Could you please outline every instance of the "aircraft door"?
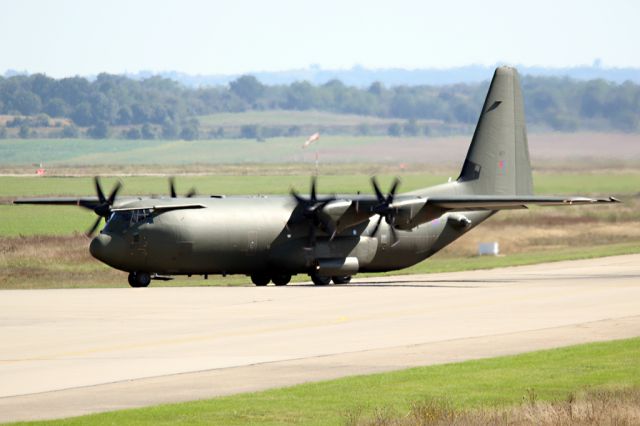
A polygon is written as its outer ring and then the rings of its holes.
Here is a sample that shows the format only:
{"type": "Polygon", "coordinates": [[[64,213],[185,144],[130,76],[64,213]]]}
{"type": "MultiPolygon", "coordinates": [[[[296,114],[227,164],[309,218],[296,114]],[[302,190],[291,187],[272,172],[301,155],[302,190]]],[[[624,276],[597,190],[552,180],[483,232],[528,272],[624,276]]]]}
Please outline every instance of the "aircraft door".
{"type": "Polygon", "coordinates": [[[148,243],[147,239],[145,235],[141,235],[137,229],[130,233],[128,237],[129,243],[130,255],[132,259],[143,259],[146,264],[148,243]]]}

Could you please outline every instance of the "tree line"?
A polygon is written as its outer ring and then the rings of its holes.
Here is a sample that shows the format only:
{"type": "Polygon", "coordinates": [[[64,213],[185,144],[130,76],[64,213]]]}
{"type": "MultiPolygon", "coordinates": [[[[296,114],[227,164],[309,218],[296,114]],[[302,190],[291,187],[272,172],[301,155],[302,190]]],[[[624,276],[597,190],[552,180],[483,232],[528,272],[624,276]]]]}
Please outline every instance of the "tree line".
{"type": "MultiPolygon", "coordinates": [[[[225,86],[196,88],[189,88],[169,79],[156,76],[140,80],[117,75],[101,74],[92,80],[81,77],[54,79],[41,74],[0,78],[0,114],[15,116],[4,126],[20,128],[20,136],[28,137],[30,128],[41,126],[52,118],[65,118],[65,124],[57,123],[60,138],[82,136],[81,128],[85,129],[89,137],[105,138],[114,126],[124,129],[119,136],[133,138],[196,139],[200,137],[198,116],[224,112],[239,112],[251,110],[314,110],[403,119],[410,123],[420,120],[436,120],[444,123],[470,125],[476,122],[489,83],[436,86],[401,86],[387,87],[377,82],[365,88],[348,86],[335,79],[319,86],[304,81],[283,85],[265,85],[252,76],[242,76],[225,86]]],[[[640,130],[640,85],[629,82],[618,84],[602,80],[580,81],[567,78],[525,76],[522,80],[528,124],[541,129],[564,131],[589,130],[636,132],[640,130]]],[[[397,125],[389,129],[389,134],[402,133],[397,125]]],[[[7,128],[0,128],[0,136],[7,134],[7,128]]]]}

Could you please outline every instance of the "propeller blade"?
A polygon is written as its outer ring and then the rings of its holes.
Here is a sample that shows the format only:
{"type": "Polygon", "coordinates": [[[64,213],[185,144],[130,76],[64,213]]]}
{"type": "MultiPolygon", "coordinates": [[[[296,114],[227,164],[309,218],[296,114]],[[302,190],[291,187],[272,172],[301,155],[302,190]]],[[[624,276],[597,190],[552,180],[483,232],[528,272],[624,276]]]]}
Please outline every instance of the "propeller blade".
{"type": "Polygon", "coordinates": [[[378,220],[372,232],[371,231],[371,236],[375,236],[378,230],[382,220],[382,216],[379,216],[378,220]]]}
{"type": "Polygon", "coordinates": [[[371,179],[372,185],[373,185],[376,196],[380,202],[384,202],[385,198],[383,194],[380,189],[376,179],[375,176],[372,176],[371,179]]]}
{"type": "Polygon", "coordinates": [[[112,206],[116,198],[117,194],[120,190],[122,186],[122,183],[119,181],[117,181],[115,186],[110,195],[108,200],[106,200],[107,204],[110,206],[112,206]]]}
{"type": "Polygon", "coordinates": [[[106,202],[106,199],[102,190],[99,178],[98,176],[94,176],[94,181],[96,192],[98,196],[99,201],[101,204],[106,202]]]}
{"type": "Polygon", "coordinates": [[[172,177],[170,177],[169,180],[169,184],[170,194],[171,198],[177,198],[177,194],[175,188],[175,179],[172,177]]]}
{"type": "Polygon", "coordinates": [[[291,189],[290,193],[293,198],[297,201],[297,203],[303,206],[306,212],[306,210],[308,204],[308,200],[305,199],[296,192],[295,189],[291,189]]]}
{"type": "Polygon", "coordinates": [[[397,178],[395,178],[388,196],[387,199],[387,203],[390,204],[392,203],[395,196],[396,191],[400,183],[400,180],[397,178]]]}
{"type": "Polygon", "coordinates": [[[316,193],[316,178],[317,177],[313,176],[311,182],[311,190],[310,199],[313,203],[314,202],[317,200],[316,193]]]}
{"type": "Polygon", "coordinates": [[[195,187],[192,187],[186,195],[187,198],[191,198],[198,194],[196,190],[195,187]]]}
{"type": "Polygon", "coordinates": [[[92,237],[92,236],[100,225],[100,223],[102,219],[102,217],[98,217],[98,219],[97,219],[89,230],[86,231],[85,235],[88,237],[92,237]]]}

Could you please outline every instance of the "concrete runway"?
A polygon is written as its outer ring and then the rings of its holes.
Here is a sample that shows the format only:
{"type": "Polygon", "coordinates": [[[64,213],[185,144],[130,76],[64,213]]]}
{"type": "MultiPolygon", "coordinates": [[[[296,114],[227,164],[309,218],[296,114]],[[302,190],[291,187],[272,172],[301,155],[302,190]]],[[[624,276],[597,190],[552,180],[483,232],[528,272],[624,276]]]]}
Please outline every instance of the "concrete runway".
{"type": "Polygon", "coordinates": [[[348,286],[235,287],[0,291],[0,421],[57,418],[102,411],[205,398],[358,374],[387,371],[416,366],[501,355],[586,342],[640,336],[640,255],[622,256],[483,271],[361,279],[348,286]]]}

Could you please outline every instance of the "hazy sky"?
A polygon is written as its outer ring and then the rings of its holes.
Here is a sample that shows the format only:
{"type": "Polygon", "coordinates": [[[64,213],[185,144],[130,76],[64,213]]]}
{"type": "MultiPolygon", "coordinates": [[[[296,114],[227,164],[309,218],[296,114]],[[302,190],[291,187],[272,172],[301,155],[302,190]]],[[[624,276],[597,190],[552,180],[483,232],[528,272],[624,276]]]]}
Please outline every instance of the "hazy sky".
{"type": "Polygon", "coordinates": [[[6,0],[0,3],[0,73],[10,69],[44,72],[54,77],[93,74],[104,71],[115,73],[145,70],[174,70],[195,74],[224,74],[263,70],[303,69],[315,63],[323,68],[349,68],[357,64],[371,68],[397,67],[402,68],[446,67],[475,63],[489,65],[498,62],[529,65],[562,66],[589,64],[599,57],[605,66],[640,66],[640,0],[583,1],[541,0],[522,2],[515,0],[498,1],[324,0],[205,1],[115,0],[6,0]]]}

